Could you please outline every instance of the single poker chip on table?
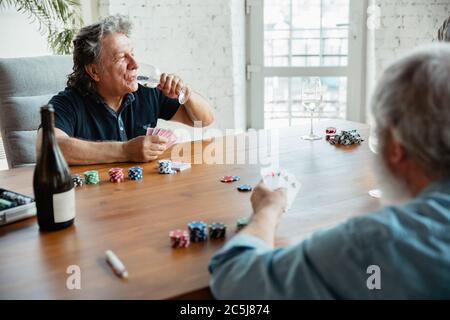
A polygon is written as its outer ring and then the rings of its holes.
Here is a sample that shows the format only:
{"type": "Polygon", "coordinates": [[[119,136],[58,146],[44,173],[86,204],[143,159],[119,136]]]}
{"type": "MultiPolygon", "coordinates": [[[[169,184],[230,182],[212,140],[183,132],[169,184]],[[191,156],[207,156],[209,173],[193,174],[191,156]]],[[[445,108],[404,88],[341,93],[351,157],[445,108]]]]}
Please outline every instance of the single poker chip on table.
{"type": "Polygon", "coordinates": [[[226,234],[226,225],[223,223],[218,223],[216,222],[209,225],[209,237],[212,239],[224,239],[226,234]]]}
{"type": "Polygon", "coordinates": [[[189,247],[190,243],[190,239],[189,232],[185,230],[184,230],[176,229],[178,230],[173,230],[169,232],[169,236],[171,241],[171,244],[172,248],[184,248],[189,247]]]}
{"type": "Polygon", "coordinates": [[[234,182],[235,181],[233,177],[234,176],[225,176],[221,178],[220,181],[226,183],[234,182]]]}
{"type": "Polygon", "coordinates": [[[225,176],[221,178],[220,181],[225,183],[229,183],[241,180],[239,176],[225,176]]]}
{"type": "Polygon", "coordinates": [[[252,190],[252,186],[248,184],[241,184],[243,185],[239,185],[237,188],[239,191],[244,192],[248,192],[252,190]]]}

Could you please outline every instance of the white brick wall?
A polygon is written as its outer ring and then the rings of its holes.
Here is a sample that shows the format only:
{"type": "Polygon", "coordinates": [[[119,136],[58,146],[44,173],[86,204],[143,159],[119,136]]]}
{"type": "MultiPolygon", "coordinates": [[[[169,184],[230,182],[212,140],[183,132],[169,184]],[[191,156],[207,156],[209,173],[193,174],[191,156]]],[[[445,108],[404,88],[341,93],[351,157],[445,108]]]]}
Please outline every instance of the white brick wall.
{"type": "Polygon", "coordinates": [[[141,57],[142,62],[149,63],[159,66],[162,71],[178,74],[198,92],[210,100],[215,109],[216,119],[215,126],[219,128],[245,128],[245,39],[244,0],[135,0],[131,1],[119,0],[100,0],[99,7],[99,12],[101,16],[118,13],[129,15],[134,25],[132,37],[135,47],[136,54],[141,57]]]}
{"type": "Polygon", "coordinates": [[[247,112],[246,107],[246,77],[245,73],[246,61],[246,51],[245,26],[246,20],[244,8],[245,0],[231,0],[231,17],[232,41],[233,69],[233,92],[234,114],[234,128],[244,130],[246,127],[247,112]]]}
{"type": "Polygon", "coordinates": [[[375,46],[376,66],[375,70],[383,70],[391,62],[406,52],[422,44],[431,42],[437,38],[437,31],[443,22],[450,14],[450,0],[378,0],[374,2],[381,7],[381,25],[379,29],[375,30],[375,46]]]}
{"type": "Polygon", "coordinates": [[[370,122],[370,100],[377,80],[381,75],[382,71],[393,61],[405,53],[410,51],[420,45],[432,42],[437,36],[437,31],[447,17],[450,16],[450,0],[369,0],[369,4],[379,6],[380,10],[380,27],[373,30],[368,30],[367,55],[367,76],[366,80],[367,114],[370,122]]]}

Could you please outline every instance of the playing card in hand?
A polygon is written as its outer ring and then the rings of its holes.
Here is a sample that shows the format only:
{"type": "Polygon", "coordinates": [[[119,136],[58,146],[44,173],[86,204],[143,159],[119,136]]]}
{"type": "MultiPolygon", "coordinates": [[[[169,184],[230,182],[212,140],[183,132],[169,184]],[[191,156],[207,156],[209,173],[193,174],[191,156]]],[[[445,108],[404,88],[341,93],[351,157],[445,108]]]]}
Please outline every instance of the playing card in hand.
{"type": "Polygon", "coordinates": [[[146,136],[147,135],[156,135],[164,137],[168,139],[168,143],[167,141],[166,146],[168,148],[172,146],[176,141],[177,139],[175,135],[172,131],[168,129],[156,128],[147,128],[146,136]]]}
{"type": "Polygon", "coordinates": [[[146,134],[147,136],[151,136],[154,129],[155,128],[147,128],[146,134]]]}
{"type": "Polygon", "coordinates": [[[286,188],[287,194],[287,204],[285,210],[288,211],[291,207],[296,197],[298,192],[301,185],[297,180],[295,176],[282,169],[280,170],[275,170],[272,168],[261,168],[261,174],[263,182],[273,191],[279,188],[286,188]]]}

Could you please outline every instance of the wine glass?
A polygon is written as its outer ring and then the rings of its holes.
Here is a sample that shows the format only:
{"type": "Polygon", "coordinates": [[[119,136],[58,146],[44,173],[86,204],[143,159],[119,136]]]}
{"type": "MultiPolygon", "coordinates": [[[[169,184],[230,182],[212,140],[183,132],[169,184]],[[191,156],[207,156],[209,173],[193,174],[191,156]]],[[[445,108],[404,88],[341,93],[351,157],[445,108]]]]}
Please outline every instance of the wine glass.
{"type": "MultiPolygon", "coordinates": [[[[375,132],[374,128],[374,124],[372,124],[370,128],[370,134],[368,140],[369,150],[375,154],[379,153],[378,152],[378,139],[375,132]]],[[[368,194],[372,197],[374,198],[378,198],[378,199],[382,197],[382,193],[381,189],[375,188],[377,189],[373,189],[369,190],[368,194]]]]}
{"type": "MultiPolygon", "coordinates": [[[[156,67],[152,65],[146,64],[140,64],[138,71],[137,80],[141,85],[151,88],[156,88],[160,83],[161,75],[161,71],[156,67]]],[[[182,87],[179,94],[178,99],[179,103],[182,104],[186,103],[185,99],[186,87],[182,87]]]]}
{"type": "Polygon", "coordinates": [[[302,104],[307,111],[311,113],[310,131],[309,135],[302,136],[302,139],[307,140],[318,140],[322,138],[321,136],[314,134],[313,125],[314,112],[318,110],[322,104],[323,94],[322,84],[319,77],[310,77],[302,79],[301,96],[302,104]]]}

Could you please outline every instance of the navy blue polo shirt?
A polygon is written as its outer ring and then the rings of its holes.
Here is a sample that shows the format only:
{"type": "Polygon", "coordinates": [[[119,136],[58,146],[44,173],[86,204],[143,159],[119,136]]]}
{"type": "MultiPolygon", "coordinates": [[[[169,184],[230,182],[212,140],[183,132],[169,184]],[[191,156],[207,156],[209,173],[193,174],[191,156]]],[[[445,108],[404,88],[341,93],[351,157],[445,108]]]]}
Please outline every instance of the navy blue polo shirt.
{"type": "Polygon", "coordinates": [[[126,141],[135,137],[146,134],[146,129],[150,127],[156,127],[158,119],[170,120],[177,111],[180,105],[177,99],[171,99],[163,95],[160,90],[149,88],[140,85],[137,91],[126,95],[122,101],[120,109],[116,112],[108,106],[98,94],[94,93],[83,95],[75,88],[68,87],[63,91],[51,98],[48,104],[52,104],[55,110],[55,127],[60,129],[72,137],[93,141],[126,141]]]}

